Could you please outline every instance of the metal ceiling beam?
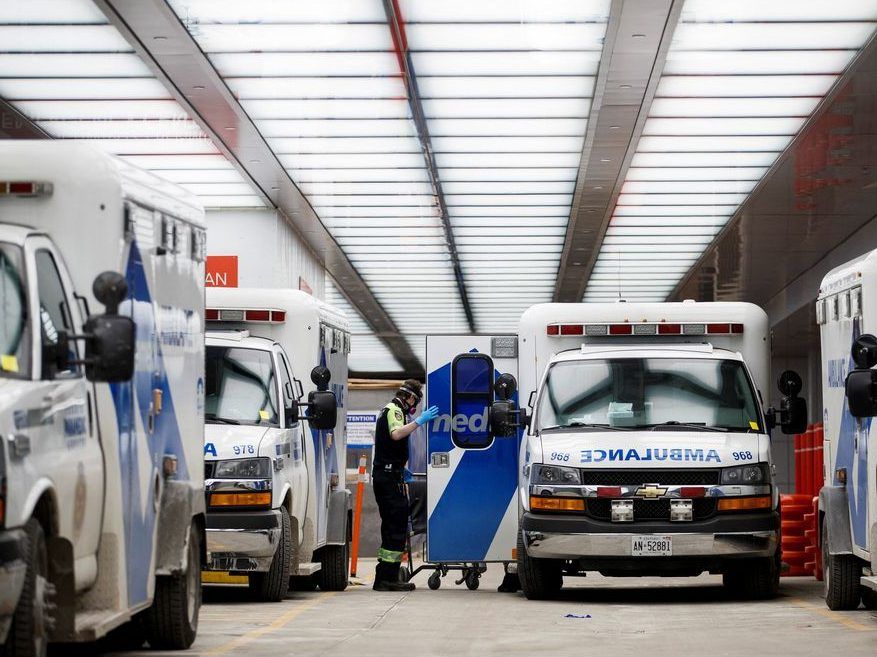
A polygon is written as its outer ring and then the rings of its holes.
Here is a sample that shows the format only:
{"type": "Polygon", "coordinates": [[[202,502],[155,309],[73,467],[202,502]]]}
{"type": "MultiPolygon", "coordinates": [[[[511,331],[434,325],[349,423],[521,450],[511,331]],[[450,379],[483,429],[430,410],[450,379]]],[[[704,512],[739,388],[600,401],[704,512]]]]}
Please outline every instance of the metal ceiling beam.
{"type": "Polygon", "coordinates": [[[0,98],[0,139],[44,139],[51,137],[37,125],[6,101],[0,98]]]}
{"type": "Polygon", "coordinates": [[[554,301],[578,302],[582,299],[648,114],[684,0],[613,0],[607,29],[569,222],[554,292],[554,301]]]}
{"type": "Polygon", "coordinates": [[[419,93],[416,74],[408,46],[403,20],[396,0],[383,0],[383,3],[401,72],[405,81],[408,99],[432,186],[439,206],[445,240],[449,251],[460,300],[466,315],[469,329],[473,333],[477,332],[474,317],[466,288],[459,257],[438,171],[433,155],[430,136],[419,93]]]}
{"type": "Polygon", "coordinates": [[[279,211],[319,261],[329,272],[345,295],[391,352],[408,374],[422,376],[424,368],[406,340],[347,256],[322,223],[308,201],[295,184],[252,121],[192,37],[165,0],[94,0],[98,7],[131,45],[149,68],[264,200],[279,211]]]}

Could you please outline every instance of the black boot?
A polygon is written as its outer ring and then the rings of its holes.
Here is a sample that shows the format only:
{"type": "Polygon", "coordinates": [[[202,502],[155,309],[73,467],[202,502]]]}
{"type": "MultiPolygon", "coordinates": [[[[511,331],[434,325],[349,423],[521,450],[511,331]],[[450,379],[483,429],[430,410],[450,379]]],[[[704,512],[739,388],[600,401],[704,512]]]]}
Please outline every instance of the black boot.
{"type": "Polygon", "coordinates": [[[406,592],[415,590],[415,585],[411,582],[403,582],[399,580],[400,563],[384,562],[379,560],[377,564],[373,590],[378,591],[406,592]]]}
{"type": "Polygon", "coordinates": [[[516,573],[510,573],[506,572],[502,582],[498,588],[498,592],[513,593],[521,590],[520,580],[516,573]]]}

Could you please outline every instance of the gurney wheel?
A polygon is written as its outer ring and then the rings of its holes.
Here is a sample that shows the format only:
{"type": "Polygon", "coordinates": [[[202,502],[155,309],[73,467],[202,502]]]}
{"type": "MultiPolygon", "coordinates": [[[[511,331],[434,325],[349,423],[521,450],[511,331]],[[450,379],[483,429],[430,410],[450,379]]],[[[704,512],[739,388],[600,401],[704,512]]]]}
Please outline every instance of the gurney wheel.
{"type": "Polygon", "coordinates": [[[479,574],[475,569],[470,570],[466,577],[465,581],[466,585],[469,590],[475,590],[479,588],[480,580],[479,574]]]}
{"type": "Polygon", "coordinates": [[[439,571],[435,571],[428,579],[428,585],[429,589],[434,590],[438,590],[441,585],[441,576],[439,571]]]}

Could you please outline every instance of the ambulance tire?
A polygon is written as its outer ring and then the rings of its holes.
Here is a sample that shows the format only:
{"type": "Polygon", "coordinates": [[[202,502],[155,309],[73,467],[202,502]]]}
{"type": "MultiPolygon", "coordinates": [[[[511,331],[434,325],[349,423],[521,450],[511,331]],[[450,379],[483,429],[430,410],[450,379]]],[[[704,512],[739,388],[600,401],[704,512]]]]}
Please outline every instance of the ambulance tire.
{"type": "Polygon", "coordinates": [[[860,563],[854,555],[830,555],[828,548],[829,543],[828,528],[827,520],[822,527],[823,582],[826,605],[831,611],[846,610],[852,610],[858,608],[861,597],[861,590],[860,581],[862,568],[860,563]]]}
{"type": "Polygon", "coordinates": [[[865,587],[861,587],[861,596],[863,605],[866,609],[871,610],[877,609],[877,591],[865,587]]]}
{"type": "Polygon", "coordinates": [[[723,585],[733,595],[745,599],[770,599],[776,597],[779,591],[779,581],[781,569],[781,557],[779,550],[774,556],[740,561],[732,570],[726,571],[723,575],[723,585]]]}
{"type": "Polygon", "coordinates": [[[48,581],[48,558],[44,531],[38,520],[32,518],[25,524],[27,569],[23,589],[12,619],[3,653],[9,657],[44,657],[47,653],[49,633],[52,625],[51,613],[53,606],[50,600],[52,593],[52,586],[48,581]]]}
{"type": "Polygon", "coordinates": [[[532,558],[528,555],[524,546],[522,533],[518,532],[517,553],[518,572],[522,590],[526,598],[532,600],[542,600],[549,599],[557,595],[561,589],[563,581],[562,572],[563,561],[557,560],[532,558]]]}
{"type": "Polygon", "coordinates": [[[321,568],[318,574],[319,588],[324,591],[342,591],[347,588],[348,583],[350,544],[347,542],[342,545],[328,545],[323,547],[320,552],[321,568]]]}
{"type": "Polygon", "coordinates": [[[249,576],[249,590],[257,600],[267,602],[280,602],[288,595],[292,561],[292,538],[290,517],[285,507],[280,507],[281,525],[281,538],[274,555],[270,568],[267,572],[254,573],[249,576]]]}
{"type": "Polygon", "coordinates": [[[156,577],[153,603],[143,616],[143,622],[147,641],[153,650],[184,650],[189,648],[194,641],[197,633],[199,614],[202,600],[201,575],[201,535],[196,524],[191,524],[189,530],[190,534],[188,548],[186,572],[174,575],[156,577]]]}

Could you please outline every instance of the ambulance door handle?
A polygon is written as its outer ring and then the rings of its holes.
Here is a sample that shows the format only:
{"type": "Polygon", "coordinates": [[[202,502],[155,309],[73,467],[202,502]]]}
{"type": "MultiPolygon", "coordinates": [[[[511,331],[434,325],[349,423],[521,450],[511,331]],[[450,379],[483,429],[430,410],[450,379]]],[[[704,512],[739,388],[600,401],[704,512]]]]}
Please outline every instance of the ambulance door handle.
{"type": "Polygon", "coordinates": [[[431,456],[431,466],[434,468],[449,468],[449,453],[445,452],[434,452],[431,456]]]}

